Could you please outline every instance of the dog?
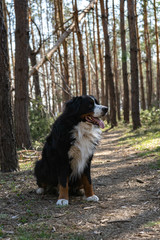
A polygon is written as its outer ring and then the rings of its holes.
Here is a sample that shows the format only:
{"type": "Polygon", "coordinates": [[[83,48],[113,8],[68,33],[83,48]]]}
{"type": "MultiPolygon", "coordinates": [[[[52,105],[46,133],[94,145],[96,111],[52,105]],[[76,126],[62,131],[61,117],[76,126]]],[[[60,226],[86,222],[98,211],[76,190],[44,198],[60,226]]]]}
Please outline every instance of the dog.
{"type": "Polygon", "coordinates": [[[49,186],[58,187],[59,196],[56,204],[59,205],[64,206],[69,204],[69,189],[78,189],[83,188],[86,200],[89,201],[98,201],[99,199],[94,193],[91,178],[91,162],[95,149],[98,144],[101,137],[101,128],[104,128],[104,122],[98,118],[107,115],[108,108],[99,104],[93,96],[86,95],[82,96],[74,97],[66,103],[63,113],[56,120],[53,125],[51,132],[47,138],[42,152],[42,156],[41,160],[37,161],[35,167],[34,171],[37,181],[38,189],[36,190],[37,194],[42,194],[49,186]]]}

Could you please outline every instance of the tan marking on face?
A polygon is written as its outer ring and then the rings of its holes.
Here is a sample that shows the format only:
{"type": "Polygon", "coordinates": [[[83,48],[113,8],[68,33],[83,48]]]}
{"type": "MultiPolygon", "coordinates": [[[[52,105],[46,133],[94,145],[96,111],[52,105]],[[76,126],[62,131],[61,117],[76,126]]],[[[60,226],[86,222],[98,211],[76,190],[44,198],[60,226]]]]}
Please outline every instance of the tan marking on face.
{"type": "Polygon", "coordinates": [[[91,113],[88,113],[81,115],[81,119],[83,119],[88,116],[93,116],[94,112],[89,112],[91,113]]]}

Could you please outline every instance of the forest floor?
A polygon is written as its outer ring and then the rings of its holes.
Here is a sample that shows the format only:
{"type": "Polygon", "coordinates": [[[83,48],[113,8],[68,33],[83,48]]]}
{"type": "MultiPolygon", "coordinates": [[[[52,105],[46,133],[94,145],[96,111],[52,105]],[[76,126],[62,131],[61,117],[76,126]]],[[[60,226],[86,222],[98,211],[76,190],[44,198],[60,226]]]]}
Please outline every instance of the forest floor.
{"type": "MultiPolygon", "coordinates": [[[[35,191],[37,186],[33,173],[33,168],[36,154],[40,156],[40,152],[32,151],[28,152],[27,158],[25,151],[20,151],[20,159],[21,171],[14,173],[0,173],[0,239],[16,239],[20,240],[45,239],[54,239],[59,240],[63,239],[74,240],[123,240],[135,240],[139,239],[150,240],[160,240],[160,173],[158,165],[158,160],[153,147],[148,154],[141,150],[137,150],[134,146],[127,141],[135,139],[135,135],[127,130],[123,127],[104,132],[101,142],[95,154],[92,166],[92,176],[95,193],[99,198],[99,202],[85,202],[82,197],[77,197],[71,196],[69,206],[65,207],[58,207],[55,205],[57,197],[53,195],[49,194],[41,196],[36,195],[35,191]]],[[[156,139],[157,148],[160,144],[160,139],[156,139]]]]}

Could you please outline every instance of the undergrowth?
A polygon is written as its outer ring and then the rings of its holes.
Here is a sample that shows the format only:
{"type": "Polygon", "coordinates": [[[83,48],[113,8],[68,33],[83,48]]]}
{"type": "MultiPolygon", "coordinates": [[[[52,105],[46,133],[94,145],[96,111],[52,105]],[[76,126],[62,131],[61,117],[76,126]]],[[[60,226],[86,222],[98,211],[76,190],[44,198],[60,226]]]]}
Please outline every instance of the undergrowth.
{"type": "Polygon", "coordinates": [[[53,117],[52,115],[47,113],[47,110],[41,102],[41,100],[32,100],[31,103],[29,111],[29,121],[31,136],[33,144],[34,148],[35,147],[39,146],[39,143],[44,141],[49,132],[54,121],[53,117]]]}
{"type": "Polygon", "coordinates": [[[126,132],[120,140],[120,143],[126,144],[132,146],[137,152],[138,156],[142,157],[151,157],[155,159],[156,159],[156,165],[151,167],[157,168],[155,169],[160,169],[160,109],[156,109],[154,108],[149,111],[147,110],[141,112],[141,121],[142,127],[134,131],[133,132],[131,124],[126,130],[126,132]]]}

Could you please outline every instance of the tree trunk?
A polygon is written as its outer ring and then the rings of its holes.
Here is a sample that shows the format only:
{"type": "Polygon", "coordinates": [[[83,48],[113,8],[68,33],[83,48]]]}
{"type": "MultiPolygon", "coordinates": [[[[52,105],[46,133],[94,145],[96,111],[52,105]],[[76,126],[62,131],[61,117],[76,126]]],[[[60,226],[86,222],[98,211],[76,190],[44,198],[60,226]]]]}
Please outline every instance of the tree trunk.
{"type": "MultiPolygon", "coordinates": [[[[31,25],[32,46],[32,48],[30,44],[29,47],[29,58],[30,56],[31,65],[32,67],[36,65],[37,63],[37,55],[39,54],[41,47],[42,43],[41,42],[41,33],[37,25],[33,20],[31,14],[31,12],[29,12],[30,23],[31,25]],[[38,32],[39,37],[40,41],[39,39],[39,45],[36,51],[35,40],[34,32],[33,28],[33,24],[34,24],[38,32]]],[[[41,99],[41,92],[39,80],[39,75],[38,71],[35,71],[34,75],[33,73],[33,83],[35,91],[34,92],[35,98],[40,101],[41,99]]],[[[30,0],[30,2],[29,4],[31,9],[31,0],[30,0]]],[[[43,33],[42,34],[43,36],[43,33]]]]}
{"type": "MultiPolygon", "coordinates": [[[[35,98],[38,100],[40,100],[41,96],[41,91],[39,81],[39,75],[37,70],[33,75],[33,82],[35,89],[35,98]]],[[[37,53],[34,53],[30,48],[30,52],[29,56],[30,54],[31,65],[32,67],[36,65],[37,63],[36,57],[37,53]]]]}
{"type": "Polygon", "coordinates": [[[91,73],[90,69],[91,71],[90,64],[90,58],[89,47],[88,34],[87,23],[85,20],[85,28],[86,42],[86,47],[87,51],[86,55],[87,59],[87,65],[88,69],[87,67],[88,72],[87,70],[88,74],[88,90],[90,96],[91,94],[91,88],[92,90],[91,83],[91,73]]]}
{"type": "Polygon", "coordinates": [[[124,0],[120,0],[120,22],[121,40],[122,58],[122,63],[123,81],[123,96],[124,94],[123,101],[123,111],[124,121],[125,123],[129,123],[129,90],[128,81],[127,64],[127,59],[126,42],[126,34],[125,30],[124,15],[124,0]]]}
{"type": "Polygon", "coordinates": [[[143,0],[143,8],[144,14],[143,12],[144,24],[144,35],[145,41],[146,57],[146,81],[147,97],[147,103],[149,109],[151,107],[152,97],[152,70],[151,53],[150,40],[149,35],[148,24],[147,7],[147,0],[143,0]]]}
{"type": "Polygon", "coordinates": [[[144,111],[146,109],[145,96],[144,89],[144,85],[142,65],[141,49],[140,42],[140,38],[139,33],[138,22],[137,9],[136,5],[137,7],[137,0],[135,0],[135,6],[136,22],[136,28],[137,36],[138,52],[138,59],[139,65],[140,81],[140,85],[141,101],[141,107],[144,111]]]}
{"type": "MultiPolygon", "coordinates": [[[[102,0],[100,0],[101,9],[102,21],[104,35],[105,45],[105,66],[106,84],[106,96],[108,96],[108,88],[109,86],[110,100],[110,113],[111,127],[113,127],[117,125],[116,114],[116,102],[114,86],[113,77],[111,66],[111,62],[110,47],[108,29],[108,20],[107,22],[108,16],[108,0],[106,0],[106,12],[105,14],[104,1],[102,0]]],[[[108,104],[108,98],[106,104],[107,106],[108,104]]]]}
{"type": "Polygon", "coordinates": [[[100,36],[99,23],[98,8],[98,4],[96,4],[96,17],[97,33],[98,46],[99,58],[100,70],[101,82],[101,102],[104,106],[105,103],[104,94],[104,74],[103,63],[103,59],[101,47],[100,36]]]}
{"type": "Polygon", "coordinates": [[[95,75],[96,79],[95,83],[96,87],[96,97],[99,102],[99,84],[98,73],[97,58],[97,50],[96,45],[97,45],[96,41],[95,30],[95,18],[94,9],[92,14],[93,18],[93,51],[94,55],[95,69],[96,74],[95,75]]]}
{"type": "MultiPolygon", "coordinates": [[[[50,67],[51,79],[51,85],[52,99],[52,111],[51,111],[53,114],[54,116],[56,112],[56,107],[55,100],[56,102],[55,91],[55,87],[56,89],[55,82],[55,74],[54,69],[51,65],[50,67]]],[[[52,56],[52,61],[54,65],[54,59],[52,56]]]]}
{"type": "Polygon", "coordinates": [[[74,71],[75,85],[75,92],[76,94],[74,95],[78,96],[78,84],[77,69],[77,65],[76,50],[75,38],[75,34],[73,31],[73,55],[74,67],[74,71]]]}
{"type": "Polygon", "coordinates": [[[80,60],[80,68],[81,74],[82,90],[82,94],[85,95],[87,94],[86,77],[85,65],[84,56],[84,51],[83,46],[82,35],[79,27],[78,16],[77,1],[75,0],[74,11],[75,11],[74,15],[75,19],[75,25],[78,41],[79,50],[80,60]]]}
{"type": "MultiPolygon", "coordinates": [[[[68,101],[70,97],[69,94],[67,94],[68,89],[69,85],[69,75],[68,58],[68,53],[67,44],[67,40],[65,39],[62,44],[63,44],[63,50],[64,54],[63,52],[64,58],[64,75],[63,88],[67,91],[63,91],[63,98],[64,102],[68,101]]],[[[62,32],[62,34],[65,32],[64,25],[63,7],[63,1],[61,0],[57,0],[59,1],[56,1],[58,7],[59,19],[62,32]]]]}
{"type": "Polygon", "coordinates": [[[3,172],[7,172],[16,171],[18,168],[18,163],[16,151],[16,147],[14,134],[13,129],[14,129],[13,125],[13,121],[11,107],[11,95],[9,77],[9,62],[8,58],[7,41],[7,35],[4,23],[3,13],[2,6],[2,1],[0,1],[0,67],[1,71],[0,76],[0,163],[1,171],[3,172]]]}
{"type": "Polygon", "coordinates": [[[136,27],[136,22],[134,10],[134,0],[127,0],[128,6],[128,18],[129,26],[130,44],[130,55],[131,73],[131,90],[132,114],[133,128],[134,130],[140,127],[141,125],[140,121],[139,104],[139,93],[138,74],[138,67],[137,50],[137,46],[136,27]]]}
{"type": "MultiPolygon", "coordinates": [[[[47,90],[46,79],[45,68],[43,64],[42,66],[42,73],[43,71],[42,77],[43,87],[44,89],[43,94],[42,94],[45,100],[45,105],[48,111],[48,103],[47,90]]],[[[40,54],[41,58],[44,54],[44,53],[43,49],[41,49],[40,54]]]]}
{"type": "MultiPolygon", "coordinates": [[[[11,85],[11,90],[12,92],[15,88],[15,82],[14,84],[15,76],[15,61],[13,47],[14,43],[13,42],[12,30],[11,23],[12,22],[11,19],[10,13],[8,14],[9,28],[9,32],[10,48],[10,55],[11,61],[10,59],[11,63],[11,75],[10,73],[11,77],[10,79],[11,85]]],[[[14,97],[12,93],[11,94],[11,105],[13,106],[14,101],[14,97]]]]}
{"type": "Polygon", "coordinates": [[[114,73],[115,83],[116,95],[117,111],[118,120],[121,120],[120,111],[120,97],[119,86],[119,82],[118,65],[117,48],[117,44],[116,27],[116,22],[115,13],[114,0],[113,1],[113,49],[114,65],[114,73]]]}
{"type": "Polygon", "coordinates": [[[16,139],[17,147],[20,148],[24,147],[26,148],[31,148],[30,132],[28,118],[28,106],[29,102],[28,89],[28,67],[29,45],[29,41],[28,18],[27,16],[28,12],[28,1],[26,0],[15,0],[15,4],[16,24],[15,41],[16,45],[15,62],[15,123],[16,139]]]}
{"type": "MultiPolygon", "coordinates": [[[[48,68],[49,66],[47,65],[51,63],[45,62],[44,66],[45,70],[44,69],[45,75],[45,79],[44,77],[45,81],[46,89],[46,94],[48,102],[48,104],[46,105],[48,112],[51,112],[50,99],[50,90],[49,75],[48,68]]],[[[43,54],[46,55],[45,45],[43,45],[42,49],[43,47],[43,54]]]]}
{"type": "Polygon", "coordinates": [[[156,48],[157,52],[156,50],[157,57],[156,55],[157,59],[157,79],[156,84],[157,90],[156,94],[157,100],[157,106],[160,107],[160,68],[159,53],[159,35],[158,31],[157,18],[156,0],[154,0],[154,10],[155,24],[155,28],[156,44],[156,48]]]}

